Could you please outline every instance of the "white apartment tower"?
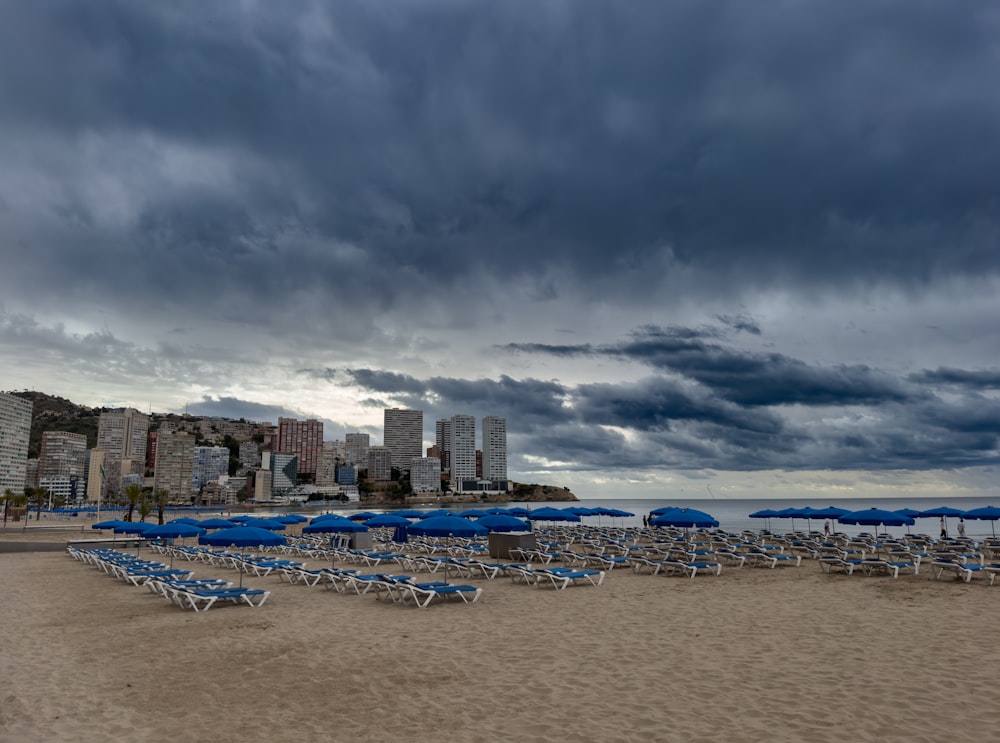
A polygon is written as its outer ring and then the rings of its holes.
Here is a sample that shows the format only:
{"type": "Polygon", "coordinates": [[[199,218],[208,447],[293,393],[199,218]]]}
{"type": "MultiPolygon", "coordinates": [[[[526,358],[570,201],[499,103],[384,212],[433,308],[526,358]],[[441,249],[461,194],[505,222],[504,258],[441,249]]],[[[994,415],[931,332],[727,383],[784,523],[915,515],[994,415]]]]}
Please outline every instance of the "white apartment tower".
{"type": "Polygon", "coordinates": [[[408,470],[412,459],[421,457],[423,453],[423,411],[393,408],[384,410],[384,445],[391,451],[391,466],[403,470],[408,470]]]}
{"type": "Polygon", "coordinates": [[[228,475],[230,451],[227,447],[195,447],[194,452],[192,474],[192,488],[196,492],[209,483],[218,483],[220,478],[228,475]]]}
{"type": "Polygon", "coordinates": [[[0,495],[8,489],[17,494],[22,493],[25,486],[27,463],[27,456],[32,419],[33,403],[29,400],[5,393],[0,393],[0,495]]]}
{"type": "Polygon", "coordinates": [[[493,481],[507,481],[507,448],[506,419],[494,416],[487,416],[482,419],[482,473],[483,479],[493,481]]]}
{"type": "Polygon", "coordinates": [[[448,451],[450,464],[450,479],[454,482],[460,484],[463,480],[476,480],[476,421],[474,415],[456,414],[450,420],[450,447],[448,451]]]}
{"type": "Polygon", "coordinates": [[[67,501],[84,498],[87,443],[86,435],[62,431],[48,431],[42,433],[41,450],[38,462],[38,485],[49,492],[51,496],[67,501]]]}
{"type": "Polygon", "coordinates": [[[391,479],[392,457],[391,451],[388,447],[380,446],[373,446],[369,448],[368,463],[367,467],[368,471],[368,480],[375,481],[388,481],[391,479]]]}
{"type": "Polygon", "coordinates": [[[441,476],[440,459],[436,457],[421,457],[412,459],[410,470],[410,480],[412,491],[416,493],[437,492],[441,490],[441,476]]]}

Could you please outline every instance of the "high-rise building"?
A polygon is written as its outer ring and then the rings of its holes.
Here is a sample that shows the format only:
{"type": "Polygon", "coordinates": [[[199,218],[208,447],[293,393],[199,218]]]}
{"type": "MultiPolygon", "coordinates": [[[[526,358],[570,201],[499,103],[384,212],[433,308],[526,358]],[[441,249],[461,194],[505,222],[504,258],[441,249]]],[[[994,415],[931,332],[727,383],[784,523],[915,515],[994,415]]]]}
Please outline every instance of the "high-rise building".
{"type": "Polygon", "coordinates": [[[343,462],[339,454],[343,449],[343,442],[335,441],[324,441],[322,447],[316,474],[315,483],[318,486],[331,486],[337,484],[337,469],[343,462]]]}
{"type": "Polygon", "coordinates": [[[297,476],[300,481],[315,482],[316,473],[323,441],[323,423],[315,419],[300,421],[296,419],[281,417],[278,422],[277,440],[275,446],[275,451],[285,453],[295,454],[298,458],[297,476]]]}
{"type": "Polygon", "coordinates": [[[270,455],[270,464],[272,475],[271,491],[272,495],[282,495],[293,489],[298,481],[298,470],[299,460],[297,454],[289,452],[277,452],[270,455]]]}
{"type": "Polygon", "coordinates": [[[451,436],[449,458],[451,467],[450,478],[453,482],[459,483],[463,481],[476,479],[476,421],[474,415],[456,414],[451,417],[450,422],[451,436]]]}
{"type": "Polygon", "coordinates": [[[226,447],[195,447],[194,452],[192,474],[192,487],[195,492],[199,491],[203,486],[213,482],[218,483],[220,478],[228,475],[230,450],[226,447]]]}
{"type": "Polygon", "coordinates": [[[391,481],[392,457],[390,449],[384,446],[371,446],[369,450],[368,463],[367,467],[368,471],[368,479],[372,481],[391,481]]]}
{"type": "Polygon", "coordinates": [[[418,457],[411,460],[410,475],[411,488],[414,493],[437,492],[441,490],[441,476],[440,459],[433,457],[418,457]]]}
{"type": "Polygon", "coordinates": [[[487,416],[482,419],[482,477],[487,480],[494,481],[507,481],[507,446],[506,419],[494,416],[487,416]]]}
{"type": "Polygon", "coordinates": [[[418,410],[393,408],[384,410],[384,444],[391,452],[391,466],[403,470],[408,470],[412,459],[421,457],[423,452],[423,412],[418,410]]]}
{"type": "Polygon", "coordinates": [[[91,502],[96,503],[100,503],[104,492],[105,471],[104,466],[105,453],[101,450],[97,449],[88,450],[89,455],[87,485],[86,486],[86,499],[91,502]]]}
{"type": "Polygon", "coordinates": [[[370,435],[366,433],[345,433],[346,463],[352,465],[363,468],[367,466],[367,462],[368,450],[370,446],[370,435]]]}
{"type": "Polygon", "coordinates": [[[247,441],[239,443],[239,457],[241,470],[248,470],[260,468],[260,452],[259,445],[253,441],[247,441]]]}
{"type": "Polygon", "coordinates": [[[145,463],[146,448],[149,423],[149,417],[132,408],[114,411],[105,411],[100,414],[97,443],[96,448],[105,452],[105,492],[119,493],[121,489],[121,481],[123,473],[122,464],[123,460],[138,460],[141,464],[145,463]]]}
{"type": "Polygon", "coordinates": [[[67,477],[74,476],[82,478],[84,473],[87,445],[86,435],[61,431],[47,431],[42,433],[41,446],[39,461],[39,478],[67,477]]]}
{"type": "Polygon", "coordinates": [[[181,432],[167,433],[160,431],[157,443],[157,455],[155,464],[154,493],[165,491],[169,494],[170,499],[186,501],[190,499],[193,493],[192,485],[195,439],[193,435],[181,432]]]}
{"type": "Polygon", "coordinates": [[[27,456],[32,419],[33,403],[29,400],[8,393],[0,393],[0,495],[8,489],[18,494],[23,493],[26,479],[27,456]]]}
{"type": "Polygon", "coordinates": [[[437,420],[435,425],[436,443],[436,447],[440,457],[442,473],[450,473],[451,422],[449,419],[437,420]]]}

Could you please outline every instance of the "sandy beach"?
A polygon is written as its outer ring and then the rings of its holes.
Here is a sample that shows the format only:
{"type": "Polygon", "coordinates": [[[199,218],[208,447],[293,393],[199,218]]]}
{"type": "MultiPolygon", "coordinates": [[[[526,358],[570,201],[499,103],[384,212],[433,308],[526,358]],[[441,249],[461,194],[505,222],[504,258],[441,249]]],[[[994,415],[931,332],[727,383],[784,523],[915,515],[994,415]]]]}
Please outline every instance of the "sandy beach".
{"type": "MultiPolygon", "coordinates": [[[[892,578],[826,574],[810,559],[799,568],[727,568],[721,576],[667,577],[613,570],[601,587],[580,586],[561,591],[512,584],[508,579],[466,581],[485,589],[478,604],[442,603],[423,609],[281,581],[274,575],[244,581],[274,592],[263,607],[225,606],[195,614],[74,560],[63,552],[1,553],[0,741],[4,743],[195,740],[230,741],[595,741],[984,741],[996,737],[996,709],[991,678],[1000,658],[996,617],[1000,586],[933,579],[932,573],[892,578]]],[[[235,577],[234,572],[194,563],[198,577],[235,577]]]]}

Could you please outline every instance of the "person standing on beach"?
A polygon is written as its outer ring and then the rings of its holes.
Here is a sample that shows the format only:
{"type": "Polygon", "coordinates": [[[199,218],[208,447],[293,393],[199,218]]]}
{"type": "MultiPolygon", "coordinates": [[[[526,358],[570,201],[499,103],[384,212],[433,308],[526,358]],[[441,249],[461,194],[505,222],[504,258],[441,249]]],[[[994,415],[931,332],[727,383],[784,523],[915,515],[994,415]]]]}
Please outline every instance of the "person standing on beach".
{"type": "Polygon", "coordinates": [[[960,518],[958,524],[958,536],[963,539],[965,538],[966,534],[965,523],[963,518],[960,518]]]}
{"type": "Polygon", "coordinates": [[[824,524],[824,532],[825,536],[829,537],[831,532],[831,525],[829,520],[827,519],[824,524]]]}
{"type": "Polygon", "coordinates": [[[947,526],[946,521],[944,516],[940,516],[940,537],[948,537],[947,526]]]}

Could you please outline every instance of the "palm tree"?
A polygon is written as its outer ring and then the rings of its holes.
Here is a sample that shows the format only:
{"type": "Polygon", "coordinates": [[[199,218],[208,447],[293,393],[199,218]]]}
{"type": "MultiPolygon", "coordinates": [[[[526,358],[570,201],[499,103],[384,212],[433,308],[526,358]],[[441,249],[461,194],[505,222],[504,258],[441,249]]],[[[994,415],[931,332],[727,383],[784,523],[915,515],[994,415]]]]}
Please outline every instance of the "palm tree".
{"type": "Polygon", "coordinates": [[[142,499],[143,492],[141,486],[137,484],[130,484],[125,489],[125,495],[127,499],[129,507],[126,519],[127,522],[132,522],[133,518],[133,514],[136,507],[142,499]]]}
{"type": "Polygon", "coordinates": [[[138,505],[140,516],[142,521],[145,521],[146,517],[151,513],[154,507],[154,502],[143,493],[142,492],[138,505]]]}
{"type": "Polygon", "coordinates": [[[164,525],[164,511],[169,498],[169,491],[162,489],[155,492],[154,497],[158,513],[158,522],[160,525],[164,525]]]}

